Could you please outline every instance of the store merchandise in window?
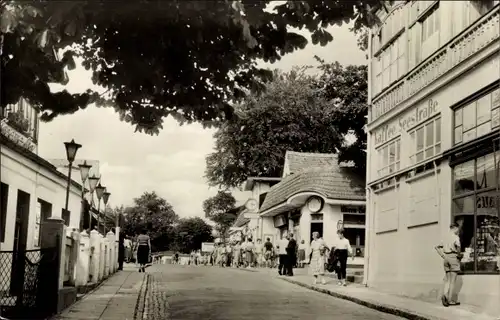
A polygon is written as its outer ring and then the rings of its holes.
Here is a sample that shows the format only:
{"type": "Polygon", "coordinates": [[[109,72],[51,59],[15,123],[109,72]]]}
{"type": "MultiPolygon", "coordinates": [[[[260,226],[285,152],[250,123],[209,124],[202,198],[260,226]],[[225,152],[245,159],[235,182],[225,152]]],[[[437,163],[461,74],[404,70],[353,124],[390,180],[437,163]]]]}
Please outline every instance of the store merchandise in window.
{"type": "Polygon", "coordinates": [[[467,162],[454,167],[454,198],[452,202],[452,212],[454,219],[460,226],[460,238],[463,256],[462,262],[462,271],[471,273],[500,273],[500,225],[499,221],[500,213],[500,188],[499,184],[500,152],[495,152],[467,162]]]}

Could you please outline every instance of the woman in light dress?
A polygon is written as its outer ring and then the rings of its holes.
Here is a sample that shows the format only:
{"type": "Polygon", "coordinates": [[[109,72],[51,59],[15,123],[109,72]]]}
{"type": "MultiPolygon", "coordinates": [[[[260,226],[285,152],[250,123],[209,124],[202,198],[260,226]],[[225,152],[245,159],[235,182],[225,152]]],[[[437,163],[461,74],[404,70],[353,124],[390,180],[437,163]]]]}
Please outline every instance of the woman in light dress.
{"type": "Polygon", "coordinates": [[[234,256],[233,263],[233,267],[239,268],[241,261],[240,263],[241,253],[241,242],[239,241],[237,241],[233,248],[233,258],[234,256]]]}
{"type": "Polygon", "coordinates": [[[313,285],[318,283],[318,277],[322,284],[327,284],[324,277],[325,271],[325,264],[327,255],[327,251],[330,249],[326,245],[325,241],[320,237],[318,232],[312,232],[313,239],[311,243],[311,251],[309,259],[309,264],[310,270],[314,277],[313,285]]]}

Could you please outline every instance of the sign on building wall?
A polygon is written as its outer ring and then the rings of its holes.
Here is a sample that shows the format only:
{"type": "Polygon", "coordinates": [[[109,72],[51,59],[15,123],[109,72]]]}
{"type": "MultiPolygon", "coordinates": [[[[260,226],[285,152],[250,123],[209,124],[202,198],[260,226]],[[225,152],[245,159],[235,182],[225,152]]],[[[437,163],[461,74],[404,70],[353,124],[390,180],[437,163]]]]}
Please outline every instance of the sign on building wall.
{"type": "Polygon", "coordinates": [[[373,134],[375,145],[380,145],[399,135],[402,131],[406,131],[424,122],[434,116],[440,113],[440,106],[437,100],[429,99],[427,102],[420,106],[418,106],[407,112],[395,120],[376,129],[373,134]]]}

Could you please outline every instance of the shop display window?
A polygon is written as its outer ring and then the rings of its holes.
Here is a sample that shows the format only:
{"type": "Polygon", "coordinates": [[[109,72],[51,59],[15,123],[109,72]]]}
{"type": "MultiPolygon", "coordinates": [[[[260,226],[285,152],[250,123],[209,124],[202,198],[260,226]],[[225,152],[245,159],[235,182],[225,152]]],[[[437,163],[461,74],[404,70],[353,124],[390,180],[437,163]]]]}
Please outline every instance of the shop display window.
{"type": "Polygon", "coordinates": [[[460,233],[461,249],[463,256],[461,261],[463,273],[500,273],[500,226],[499,222],[500,212],[500,152],[496,151],[458,165],[453,168],[454,179],[453,184],[454,197],[452,203],[452,212],[454,219],[460,226],[460,233]]]}

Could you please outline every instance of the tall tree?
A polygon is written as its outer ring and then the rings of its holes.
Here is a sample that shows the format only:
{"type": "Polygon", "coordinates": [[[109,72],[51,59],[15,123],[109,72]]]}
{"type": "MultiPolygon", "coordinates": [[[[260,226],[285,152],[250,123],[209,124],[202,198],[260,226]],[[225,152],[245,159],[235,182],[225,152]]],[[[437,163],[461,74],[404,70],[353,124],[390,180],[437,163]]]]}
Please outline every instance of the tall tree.
{"type": "Polygon", "coordinates": [[[134,205],[125,209],[125,221],[124,232],[128,235],[136,235],[142,228],[146,229],[151,239],[151,245],[155,251],[167,250],[174,240],[174,223],[178,221],[178,217],[173,208],[166,200],[160,197],[154,192],[146,192],[139,197],[134,199],[134,205]]]}
{"type": "Polygon", "coordinates": [[[204,242],[210,242],[213,240],[212,233],[212,227],[199,217],[192,218],[180,219],[175,228],[175,243],[176,249],[184,253],[188,253],[193,250],[197,250],[201,249],[201,244],[204,242]]]}
{"type": "Polygon", "coordinates": [[[229,229],[236,218],[234,214],[229,213],[230,210],[235,208],[236,201],[232,194],[226,191],[218,191],[218,193],[214,196],[205,200],[203,203],[203,209],[207,218],[211,220],[216,224],[215,229],[221,238],[225,239],[226,236],[229,229]]]}
{"type": "MultiPolygon", "coordinates": [[[[359,97],[363,96],[358,91],[367,89],[357,82],[366,84],[365,74],[354,70],[363,70],[363,67],[351,66],[345,67],[335,64],[328,69],[329,65],[322,64],[324,77],[311,76],[306,73],[307,68],[300,68],[287,73],[278,72],[263,94],[247,98],[238,111],[240,115],[237,120],[225,123],[214,135],[216,141],[215,151],[206,157],[206,178],[211,186],[238,187],[250,176],[261,176],[274,177],[281,176],[284,162],[284,156],[287,150],[307,152],[334,153],[353,150],[344,147],[346,134],[356,125],[342,111],[348,110],[342,105],[348,100],[352,108],[356,101],[350,96],[359,97]],[[334,87],[338,80],[339,87],[334,87]],[[351,121],[345,124],[341,121],[351,121]]],[[[365,166],[360,161],[355,163],[365,166]]]]}
{"type": "Polygon", "coordinates": [[[364,177],[366,172],[366,135],[365,128],[368,109],[367,100],[368,81],[367,66],[363,65],[358,66],[354,65],[342,66],[338,62],[330,63],[326,63],[318,57],[316,57],[320,64],[321,73],[317,82],[323,96],[330,101],[335,102],[335,107],[332,111],[332,123],[341,135],[345,136],[349,135],[354,140],[349,143],[344,143],[338,147],[339,155],[339,161],[350,162],[354,163],[359,175],[364,177]]]}
{"type": "Polygon", "coordinates": [[[207,126],[233,117],[233,106],[229,101],[237,102],[245,96],[247,91],[258,92],[264,88],[263,82],[269,80],[270,72],[255,66],[258,60],[274,62],[284,55],[306,47],[307,39],[290,28],[307,29],[312,35],[312,43],[324,46],[334,38],[324,29],[332,25],[342,25],[355,19],[355,29],[373,25],[378,19],[371,13],[382,1],[372,0],[334,1],[289,1],[281,2],[240,0],[236,1],[129,1],[122,3],[107,1],[5,1],[0,3],[1,18],[0,31],[2,97],[1,106],[16,103],[22,96],[43,112],[42,119],[48,121],[61,114],[71,114],[92,104],[114,107],[121,119],[150,134],[157,134],[162,127],[162,119],[170,115],[182,122],[201,121],[207,126]],[[81,94],[71,94],[67,91],[51,92],[48,83],[66,84],[65,68],[75,68],[74,56],[83,59],[83,66],[93,72],[92,81],[106,90],[102,95],[90,89],[81,94]],[[53,54],[61,49],[66,50],[59,61],[53,54]]]}

